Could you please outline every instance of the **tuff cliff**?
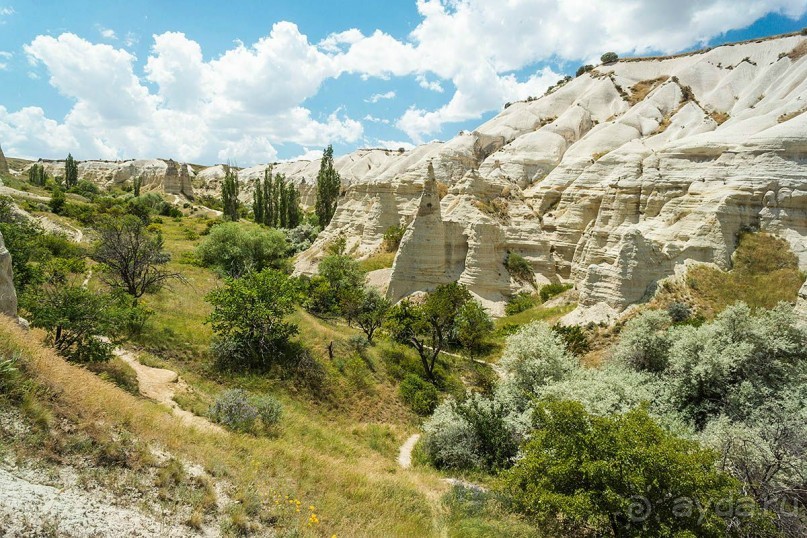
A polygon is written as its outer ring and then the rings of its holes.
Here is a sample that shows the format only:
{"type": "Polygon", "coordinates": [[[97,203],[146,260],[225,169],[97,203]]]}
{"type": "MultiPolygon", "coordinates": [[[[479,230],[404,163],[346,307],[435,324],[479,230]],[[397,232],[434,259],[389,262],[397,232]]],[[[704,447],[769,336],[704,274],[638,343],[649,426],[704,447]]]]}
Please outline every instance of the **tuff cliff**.
{"type": "Polygon", "coordinates": [[[349,250],[357,256],[369,255],[379,248],[385,228],[400,224],[408,226],[390,276],[389,293],[393,298],[457,279],[493,308],[522,286],[510,278],[503,264],[508,252],[520,253],[532,264],[538,282],[569,281],[578,285],[581,306],[602,318],[650,295],[657,281],[689,261],[711,262],[728,269],[738,232],[747,226],[766,229],[787,239],[807,269],[807,106],[807,36],[795,35],[726,46],[674,57],[629,60],[600,66],[535,100],[515,103],[474,131],[465,133],[445,143],[433,143],[387,158],[384,163],[348,181],[333,221],[310,250],[298,257],[297,271],[312,273],[327,244],[341,234],[347,238],[349,250]]]}
{"type": "Polygon", "coordinates": [[[9,168],[8,163],[4,154],[1,145],[0,147],[0,174],[9,174],[10,172],[9,168]]]}
{"type": "Polygon", "coordinates": [[[17,297],[13,281],[13,276],[11,255],[6,247],[2,234],[0,234],[0,313],[16,318],[17,316],[17,297]]]}

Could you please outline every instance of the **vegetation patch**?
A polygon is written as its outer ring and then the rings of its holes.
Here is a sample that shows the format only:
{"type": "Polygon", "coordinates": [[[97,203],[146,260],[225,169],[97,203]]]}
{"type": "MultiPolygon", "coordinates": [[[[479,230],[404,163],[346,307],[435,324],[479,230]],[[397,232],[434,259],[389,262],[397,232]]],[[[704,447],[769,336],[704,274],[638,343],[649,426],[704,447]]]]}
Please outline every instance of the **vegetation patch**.
{"type": "Polygon", "coordinates": [[[665,75],[652,79],[645,80],[637,83],[631,87],[630,94],[628,101],[632,106],[640,102],[651,92],[660,85],[668,80],[669,76],[665,75]]]}

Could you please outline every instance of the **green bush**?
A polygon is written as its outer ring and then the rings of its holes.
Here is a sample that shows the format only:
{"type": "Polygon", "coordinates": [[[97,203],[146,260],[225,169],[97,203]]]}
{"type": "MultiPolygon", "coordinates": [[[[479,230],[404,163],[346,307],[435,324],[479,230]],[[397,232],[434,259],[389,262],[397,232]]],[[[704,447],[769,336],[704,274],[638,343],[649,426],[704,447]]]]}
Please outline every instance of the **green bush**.
{"type": "Polygon", "coordinates": [[[259,417],[264,428],[267,430],[274,428],[279,425],[283,412],[283,408],[282,404],[272,397],[268,395],[264,395],[259,397],[254,398],[253,401],[259,417]]]}
{"type": "Polygon", "coordinates": [[[289,244],[284,233],[278,230],[261,228],[254,225],[229,222],[214,226],[197,248],[199,259],[203,266],[212,267],[231,277],[238,277],[249,271],[260,271],[267,268],[286,270],[288,265],[289,244]]]}
{"type": "Polygon", "coordinates": [[[667,312],[673,323],[681,323],[686,321],[691,318],[692,313],[691,308],[686,303],[676,302],[671,302],[667,308],[667,312]]]}
{"type": "Polygon", "coordinates": [[[399,247],[404,234],[407,228],[400,226],[392,226],[387,228],[383,236],[383,247],[388,252],[395,252],[399,247]]]}
{"type": "Polygon", "coordinates": [[[432,413],[437,406],[439,399],[439,395],[437,390],[433,384],[426,381],[414,374],[409,373],[403,380],[400,385],[399,391],[402,399],[415,413],[422,416],[426,416],[432,413]]]}
{"type": "Polygon", "coordinates": [[[550,283],[542,287],[539,293],[540,298],[541,302],[545,302],[554,297],[574,287],[570,284],[554,283],[550,283]]]}
{"type": "Polygon", "coordinates": [[[79,180],[77,184],[69,189],[68,188],[68,192],[80,195],[88,199],[93,200],[96,196],[100,194],[100,190],[97,185],[87,180],[83,179],[79,180]]]}
{"type": "Polygon", "coordinates": [[[517,314],[527,310],[536,305],[536,299],[530,292],[521,292],[509,298],[505,307],[505,313],[509,316],[517,314]]]}
{"type": "Polygon", "coordinates": [[[532,266],[525,258],[518,254],[510,251],[505,258],[505,266],[512,278],[518,282],[529,284],[534,284],[534,274],[532,266]]]}
{"type": "Polygon", "coordinates": [[[535,433],[522,449],[522,457],[503,476],[503,492],[510,496],[516,509],[546,525],[560,525],[560,534],[567,535],[585,531],[600,535],[635,537],[695,536],[704,537],[745,536],[772,536],[772,526],[753,501],[745,497],[738,481],[715,468],[716,455],[691,441],[678,438],[663,429],[642,409],[611,417],[600,417],[588,414],[581,404],[567,401],[542,403],[535,412],[535,433]]]}
{"type": "Polygon", "coordinates": [[[252,432],[259,417],[258,409],[250,401],[248,394],[244,391],[240,389],[232,389],[226,391],[221,395],[217,399],[211,407],[209,411],[210,417],[216,422],[232,430],[242,432],[252,432]]]}
{"type": "Polygon", "coordinates": [[[59,215],[63,212],[65,207],[66,199],[64,191],[57,185],[53,190],[48,204],[52,213],[59,215]]]}
{"type": "Polygon", "coordinates": [[[574,355],[580,356],[588,352],[590,348],[590,344],[587,336],[583,328],[578,325],[563,325],[558,323],[552,327],[553,331],[560,335],[564,342],[568,351],[574,355]]]}
{"type": "Polygon", "coordinates": [[[464,348],[472,352],[480,352],[484,348],[487,337],[493,332],[494,326],[493,322],[488,314],[482,306],[476,300],[471,300],[463,304],[456,316],[452,329],[452,339],[464,348]]]}
{"type": "Polygon", "coordinates": [[[614,352],[614,359],[625,364],[638,371],[660,372],[667,367],[672,340],[668,330],[672,323],[670,315],[663,311],[653,310],[648,310],[627,322],[621,332],[619,342],[614,352]]]}
{"type": "Polygon", "coordinates": [[[605,52],[601,57],[601,62],[604,64],[609,64],[618,61],[619,57],[616,53],[612,52],[605,52]]]}

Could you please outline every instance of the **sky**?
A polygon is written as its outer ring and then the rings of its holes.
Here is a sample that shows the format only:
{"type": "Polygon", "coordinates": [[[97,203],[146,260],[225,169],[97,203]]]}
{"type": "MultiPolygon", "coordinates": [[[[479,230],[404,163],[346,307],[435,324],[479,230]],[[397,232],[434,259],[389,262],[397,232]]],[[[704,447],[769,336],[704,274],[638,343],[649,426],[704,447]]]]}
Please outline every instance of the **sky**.
{"type": "Polygon", "coordinates": [[[407,148],[433,139],[448,140],[462,130],[471,130],[500,111],[504,103],[539,94],[584,63],[597,63],[601,53],[612,50],[623,56],[673,53],[723,43],[795,31],[807,26],[807,0],[354,0],[326,1],[216,0],[146,0],[125,2],[52,0],[0,0],[0,144],[7,155],[28,158],[63,158],[70,152],[79,159],[171,158],[205,165],[228,161],[243,166],[280,160],[317,157],[329,143],[339,155],[361,147],[407,148]]]}

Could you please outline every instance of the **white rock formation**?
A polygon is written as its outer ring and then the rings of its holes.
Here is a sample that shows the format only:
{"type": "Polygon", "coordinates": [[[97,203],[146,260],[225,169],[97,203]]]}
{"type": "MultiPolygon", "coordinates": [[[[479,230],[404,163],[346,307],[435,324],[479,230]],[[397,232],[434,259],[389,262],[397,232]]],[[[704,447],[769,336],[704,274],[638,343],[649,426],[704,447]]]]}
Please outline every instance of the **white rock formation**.
{"type": "MultiPolygon", "coordinates": [[[[142,182],[143,191],[159,190],[169,194],[183,194],[187,196],[193,196],[192,181],[195,173],[189,165],[171,160],[150,159],[146,160],[139,159],[120,161],[78,161],[78,173],[79,179],[86,179],[104,188],[119,187],[127,183],[131,185],[138,177],[142,182]]],[[[64,160],[41,160],[36,163],[44,166],[47,174],[52,177],[64,177],[64,160]]]]}
{"type": "Polygon", "coordinates": [[[9,168],[8,163],[4,154],[1,145],[0,147],[0,174],[9,174],[10,172],[9,168]]]}
{"type": "Polygon", "coordinates": [[[5,245],[2,235],[0,233],[0,313],[16,318],[17,316],[17,297],[13,281],[13,276],[11,255],[5,245]]]}
{"type": "Polygon", "coordinates": [[[473,132],[463,134],[443,144],[432,143],[389,158],[349,178],[334,219],[312,248],[298,257],[297,271],[313,273],[326,245],[341,234],[347,238],[349,252],[364,257],[379,249],[385,228],[402,223],[409,226],[397,256],[389,285],[389,295],[394,298],[456,279],[489,303],[499,302],[521,286],[509,278],[503,263],[508,252],[517,252],[530,261],[539,281],[568,281],[578,284],[581,307],[609,315],[647,297],[658,281],[689,260],[714,263],[728,269],[738,232],[745,227],[759,227],[786,238],[807,269],[807,113],[807,37],[795,35],[726,46],[676,57],[623,61],[594,69],[536,100],[514,104],[473,132]]]}

